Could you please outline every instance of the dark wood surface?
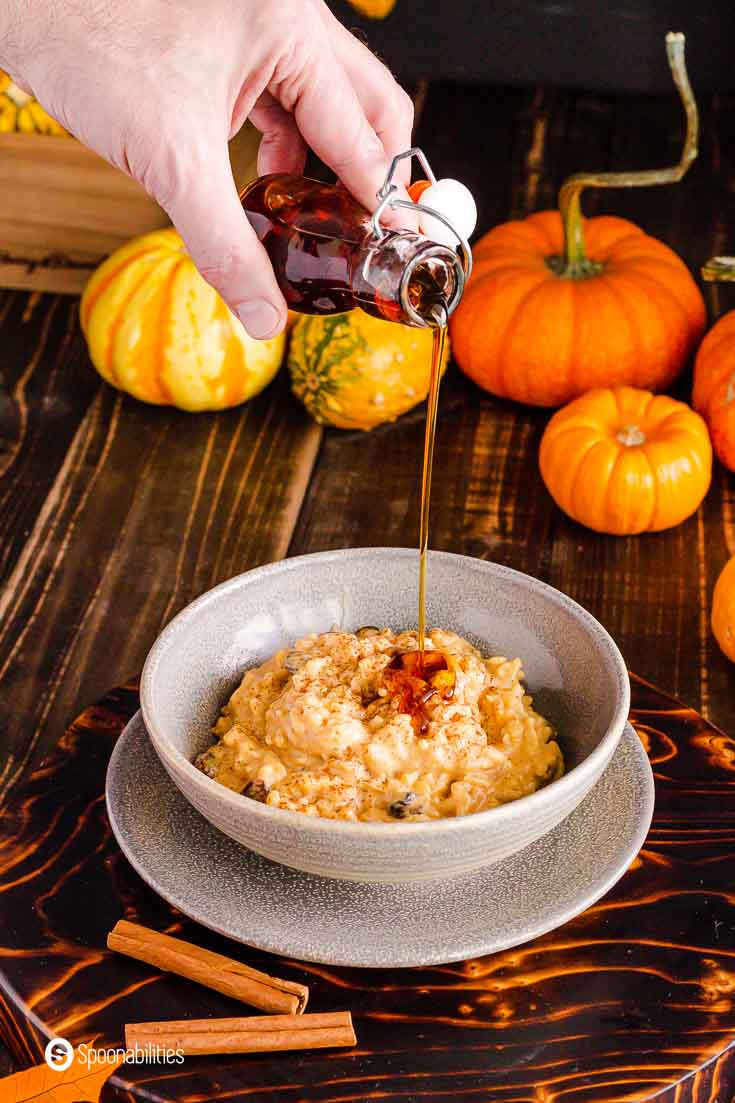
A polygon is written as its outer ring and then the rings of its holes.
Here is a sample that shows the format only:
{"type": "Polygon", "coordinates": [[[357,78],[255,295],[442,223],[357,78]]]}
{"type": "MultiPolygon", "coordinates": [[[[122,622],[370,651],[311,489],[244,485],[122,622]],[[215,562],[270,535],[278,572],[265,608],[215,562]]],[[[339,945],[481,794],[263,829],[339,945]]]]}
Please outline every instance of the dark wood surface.
{"type": "MultiPolygon", "coordinates": [[[[370,434],[322,431],[310,421],[281,378],[252,403],[228,413],[196,416],[144,406],[102,384],[89,365],[79,332],[76,299],[0,292],[0,692],[1,798],[57,740],[71,716],[137,670],[160,627],[191,598],[225,577],[286,554],[368,544],[416,545],[419,482],[423,410],[370,434]]],[[[708,611],[714,579],[735,546],[735,477],[717,467],[711,492],[696,517],[666,534],[618,539],[593,535],[556,510],[537,475],[537,447],[547,414],[496,401],[451,369],[441,395],[431,545],[507,563],[556,585],[588,607],[614,634],[632,670],[679,697],[728,731],[733,730],[734,667],[721,655],[708,629],[708,611]]],[[[480,229],[552,204],[564,175],[576,169],[636,168],[676,162],[683,129],[675,97],[599,96],[536,88],[430,86],[416,135],[440,174],[463,178],[479,199],[480,229]]],[[[735,98],[702,97],[701,159],[677,187],[587,195],[587,213],[610,211],[631,218],[675,248],[695,270],[709,255],[735,250],[735,98]]],[[[735,306],[735,290],[707,291],[713,312],[735,306]]],[[[686,376],[676,393],[690,393],[686,376]]]]}
{"type": "Polygon", "coordinates": [[[735,741],[674,700],[633,677],[633,721],[648,752],[656,779],[656,806],[651,830],[639,856],[615,888],[577,919],[523,947],[446,966],[391,971],[340,968],[285,960],[234,944],[183,917],[148,888],[125,860],[111,835],[103,800],[105,768],[116,737],[139,703],[133,685],[116,691],[78,717],[50,757],[13,792],[0,825],[0,984],[0,1027],[17,1060],[38,1062],[49,1037],[60,1035],[77,1044],[95,1038],[98,1049],[121,1046],[124,1022],[241,1015],[237,1002],[104,949],[107,931],[122,917],[171,932],[266,971],[310,985],[310,1010],[352,1010],[358,1042],[354,1050],[187,1059],[182,1066],[123,1066],[107,1084],[103,1099],[182,1103],[204,1100],[357,1103],[370,1099],[436,1103],[451,1097],[474,1103],[621,1103],[655,1097],[663,1103],[730,1103],[735,1093],[735,1049],[723,1054],[735,1037],[735,904],[731,852],[735,835],[735,741]]]}

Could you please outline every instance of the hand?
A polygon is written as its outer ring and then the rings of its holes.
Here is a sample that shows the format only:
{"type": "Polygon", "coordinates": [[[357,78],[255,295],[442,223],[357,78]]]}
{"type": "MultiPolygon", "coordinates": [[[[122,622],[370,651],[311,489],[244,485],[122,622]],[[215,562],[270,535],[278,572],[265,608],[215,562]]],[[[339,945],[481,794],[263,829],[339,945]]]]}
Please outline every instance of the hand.
{"type": "Polygon", "coordinates": [[[241,209],[231,172],[226,144],[248,117],[263,135],[258,158],[258,173],[303,171],[307,143],[326,162],[358,200],[371,209],[392,155],[411,146],[412,103],[386,68],[333,17],[321,0],[79,0],[0,0],[0,64],[73,135],[138,181],[171,217],[202,275],[218,290],[254,338],[272,337],[284,327],[287,311],[268,259],[241,209]]]}

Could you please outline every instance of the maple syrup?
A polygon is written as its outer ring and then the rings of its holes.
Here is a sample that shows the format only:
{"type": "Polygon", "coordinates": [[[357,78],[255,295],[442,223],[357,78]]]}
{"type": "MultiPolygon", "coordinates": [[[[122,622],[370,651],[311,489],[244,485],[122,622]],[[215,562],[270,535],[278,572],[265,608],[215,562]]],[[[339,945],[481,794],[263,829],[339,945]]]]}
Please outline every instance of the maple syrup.
{"type": "Polygon", "coordinates": [[[456,250],[409,230],[385,230],[377,237],[372,216],[340,185],[330,185],[290,174],[274,174],[255,179],[240,196],[243,209],[268,255],[281,290],[290,309],[302,314],[330,314],[358,308],[378,318],[416,326],[430,326],[434,329],[422,471],[419,546],[418,650],[395,655],[385,672],[386,685],[401,711],[411,715],[417,732],[424,733],[429,725],[428,705],[437,699],[449,700],[453,696],[455,676],[444,653],[425,647],[426,625],[425,606],[429,521],[436,422],[448,318],[462,294],[465,274],[456,250]]]}
{"type": "Polygon", "coordinates": [[[357,306],[374,316],[415,326],[433,325],[429,314],[434,308],[438,288],[449,315],[461,296],[465,278],[457,251],[410,230],[387,230],[380,239],[374,235],[370,214],[340,185],[329,185],[303,177],[286,174],[272,174],[254,180],[239,196],[244,210],[271,261],[278,283],[290,309],[300,313],[325,314],[347,311],[357,306]]]}
{"type": "Polygon", "coordinates": [[[385,669],[384,676],[386,687],[396,702],[399,711],[411,715],[417,734],[423,734],[428,730],[430,718],[428,706],[436,698],[446,701],[451,700],[454,692],[455,674],[450,668],[446,656],[439,650],[429,650],[424,652],[410,651],[396,654],[385,669]]]}
{"type": "Polygon", "coordinates": [[[419,598],[418,621],[418,646],[420,655],[424,654],[426,628],[425,608],[426,604],[426,583],[430,508],[433,468],[434,447],[443,358],[446,344],[446,311],[442,303],[434,301],[433,308],[433,316],[438,322],[433,331],[432,355],[430,371],[430,382],[427,405],[421,490],[419,538],[419,598]]]}
{"type": "Polygon", "coordinates": [[[420,510],[419,555],[418,650],[396,654],[386,669],[386,686],[396,700],[399,711],[411,714],[417,734],[424,734],[428,729],[430,717],[428,707],[437,699],[450,700],[454,693],[455,676],[445,655],[439,650],[425,649],[426,621],[426,584],[430,507],[438,401],[446,339],[446,307],[435,287],[429,315],[434,323],[430,377],[425,430],[420,510]]]}

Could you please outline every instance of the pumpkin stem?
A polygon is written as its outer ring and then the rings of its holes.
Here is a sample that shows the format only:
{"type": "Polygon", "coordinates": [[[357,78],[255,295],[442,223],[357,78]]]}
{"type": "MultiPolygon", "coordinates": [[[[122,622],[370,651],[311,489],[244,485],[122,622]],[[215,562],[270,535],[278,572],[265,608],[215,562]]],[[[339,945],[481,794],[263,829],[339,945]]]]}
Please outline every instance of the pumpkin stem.
{"type": "Polygon", "coordinates": [[[704,280],[708,282],[735,282],[735,257],[729,256],[717,256],[709,260],[701,269],[701,274],[704,280]]]}
{"type": "Polygon", "coordinates": [[[635,424],[629,424],[622,427],[616,434],[617,441],[624,446],[633,447],[639,446],[645,443],[646,439],[645,433],[635,424]]]}
{"type": "Polygon", "coordinates": [[[588,187],[602,188],[647,186],[674,183],[683,177],[697,156],[699,122],[697,106],[687,73],[685,61],[685,36],[681,33],[669,32],[666,36],[666,47],[668,63],[686,115],[686,136],[679,163],[671,168],[636,172],[579,173],[571,176],[563,183],[559,196],[559,208],[563,222],[565,250],[563,275],[569,278],[579,278],[593,274],[601,268],[586,257],[581,206],[581,192],[588,187]]]}

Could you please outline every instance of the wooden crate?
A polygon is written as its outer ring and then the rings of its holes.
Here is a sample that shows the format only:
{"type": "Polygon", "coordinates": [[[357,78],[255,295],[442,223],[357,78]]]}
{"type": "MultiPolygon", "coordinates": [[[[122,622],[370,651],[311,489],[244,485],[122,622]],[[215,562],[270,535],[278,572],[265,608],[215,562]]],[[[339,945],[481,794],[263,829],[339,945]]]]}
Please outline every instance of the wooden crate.
{"type": "MultiPolygon", "coordinates": [[[[169,225],[168,217],[138,184],[72,138],[17,133],[0,134],[0,287],[71,293],[78,293],[95,267],[106,255],[133,236],[169,225]]],[[[235,180],[240,188],[255,175],[258,134],[247,124],[229,145],[235,180]]]]}

